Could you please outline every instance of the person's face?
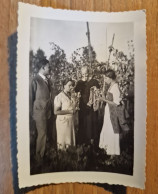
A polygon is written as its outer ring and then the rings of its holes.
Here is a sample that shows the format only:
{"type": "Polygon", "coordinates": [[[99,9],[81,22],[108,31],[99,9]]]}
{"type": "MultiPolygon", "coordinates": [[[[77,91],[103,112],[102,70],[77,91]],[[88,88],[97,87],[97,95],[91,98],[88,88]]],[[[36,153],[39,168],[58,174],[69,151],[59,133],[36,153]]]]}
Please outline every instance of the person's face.
{"type": "Polygon", "coordinates": [[[85,82],[86,80],[87,82],[89,75],[87,70],[83,70],[82,73],[82,78],[85,82]]]}
{"type": "Polygon", "coordinates": [[[64,90],[67,92],[71,92],[73,89],[72,82],[70,81],[64,86],[64,90]]]}
{"type": "Polygon", "coordinates": [[[104,76],[104,82],[107,82],[105,83],[110,84],[112,80],[111,78],[104,76]]]}
{"type": "Polygon", "coordinates": [[[50,74],[50,66],[48,62],[44,67],[44,74],[46,75],[50,74]]]}

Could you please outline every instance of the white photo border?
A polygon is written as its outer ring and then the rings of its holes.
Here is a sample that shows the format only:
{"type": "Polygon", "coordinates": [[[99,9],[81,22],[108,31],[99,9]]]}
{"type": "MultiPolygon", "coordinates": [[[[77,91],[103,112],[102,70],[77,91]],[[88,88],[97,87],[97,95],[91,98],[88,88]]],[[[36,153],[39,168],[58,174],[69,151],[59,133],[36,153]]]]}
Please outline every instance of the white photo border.
{"type": "Polygon", "coordinates": [[[17,142],[18,152],[17,156],[18,164],[18,168],[19,188],[20,188],[44,184],[57,183],[77,182],[84,183],[101,183],[116,184],[140,188],[144,189],[145,185],[146,145],[146,90],[147,92],[146,84],[146,15],[145,10],[132,11],[126,12],[114,12],[110,13],[106,12],[91,12],[63,10],[57,9],[40,7],[23,3],[19,3],[18,20],[18,34],[17,57],[17,96],[16,100],[17,106],[17,142]],[[100,172],[62,172],[32,175],[30,175],[30,165],[29,134],[29,61],[30,39],[30,21],[31,17],[61,20],[79,21],[100,22],[114,23],[121,22],[133,22],[134,24],[135,64],[135,104],[134,145],[134,168],[133,175],[134,176],[114,173],[100,172]]]}

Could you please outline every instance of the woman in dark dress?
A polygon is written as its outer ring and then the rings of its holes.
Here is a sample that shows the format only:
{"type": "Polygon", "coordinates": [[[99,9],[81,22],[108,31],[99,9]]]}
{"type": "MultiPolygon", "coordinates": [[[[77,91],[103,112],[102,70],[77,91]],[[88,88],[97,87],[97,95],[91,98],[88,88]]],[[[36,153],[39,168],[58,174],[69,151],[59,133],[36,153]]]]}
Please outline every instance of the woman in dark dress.
{"type": "Polygon", "coordinates": [[[97,80],[93,79],[89,79],[89,73],[88,68],[87,66],[83,66],[81,70],[82,78],[82,80],[79,80],[75,88],[75,92],[80,92],[81,95],[79,105],[80,110],[79,111],[79,128],[77,138],[77,143],[80,144],[87,144],[93,141],[94,141],[94,143],[98,145],[99,141],[98,121],[98,111],[94,109],[92,104],[89,104],[90,95],[90,91],[92,87],[100,88],[97,80]]]}

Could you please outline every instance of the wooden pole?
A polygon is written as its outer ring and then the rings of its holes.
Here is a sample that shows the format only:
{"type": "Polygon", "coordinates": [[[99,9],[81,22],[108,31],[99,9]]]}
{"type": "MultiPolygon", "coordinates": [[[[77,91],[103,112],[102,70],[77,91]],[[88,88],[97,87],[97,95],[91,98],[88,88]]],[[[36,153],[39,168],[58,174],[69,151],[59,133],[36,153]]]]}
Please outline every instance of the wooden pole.
{"type": "MultiPolygon", "coordinates": [[[[108,65],[108,69],[109,67],[110,58],[112,50],[110,48],[109,52],[108,65]]],[[[113,48],[114,39],[115,35],[115,32],[113,35],[112,41],[111,48],[113,48]]]]}
{"type": "Polygon", "coordinates": [[[92,52],[91,48],[90,35],[89,24],[87,21],[87,30],[86,34],[88,38],[88,47],[89,59],[90,67],[92,67],[92,52]]]}

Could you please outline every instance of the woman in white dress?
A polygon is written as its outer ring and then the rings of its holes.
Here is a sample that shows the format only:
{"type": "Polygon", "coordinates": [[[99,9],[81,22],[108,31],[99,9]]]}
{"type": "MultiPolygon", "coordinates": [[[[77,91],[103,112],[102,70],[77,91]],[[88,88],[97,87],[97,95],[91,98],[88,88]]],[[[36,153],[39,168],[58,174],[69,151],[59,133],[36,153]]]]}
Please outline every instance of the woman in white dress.
{"type": "Polygon", "coordinates": [[[69,79],[65,79],[67,80],[64,80],[63,85],[64,88],[62,92],[61,92],[55,97],[54,102],[54,114],[57,115],[56,124],[57,136],[57,140],[58,148],[60,149],[64,149],[71,145],[74,146],[75,146],[75,141],[74,122],[75,104],[75,103],[71,96],[71,92],[74,86],[74,81],[69,79]]]}
{"type": "Polygon", "coordinates": [[[117,113],[116,109],[118,105],[119,105],[121,100],[120,95],[120,91],[118,85],[115,80],[116,78],[115,72],[112,70],[108,70],[105,74],[104,80],[108,85],[109,83],[109,88],[107,94],[105,98],[103,97],[99,100],[105,101],[106,103],[104,115],[104,120],[102,130],[100,136],[99,147],[104,149],[106,150],[108,155],[120,155],[120,145],[119,136],[120,130],[117,117],[117,113]]]}

